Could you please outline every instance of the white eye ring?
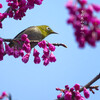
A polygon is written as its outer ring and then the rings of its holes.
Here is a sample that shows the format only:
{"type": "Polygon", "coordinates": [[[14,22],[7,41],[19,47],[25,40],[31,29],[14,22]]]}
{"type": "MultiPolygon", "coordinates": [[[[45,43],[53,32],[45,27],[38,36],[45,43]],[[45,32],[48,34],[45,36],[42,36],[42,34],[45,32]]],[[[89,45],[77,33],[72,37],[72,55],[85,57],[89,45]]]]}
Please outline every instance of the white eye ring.
{"type": "Polygon", "coordinates": [[[48,27],[45,28],[48,30],[50,30],[50,28],[48,27]]]}

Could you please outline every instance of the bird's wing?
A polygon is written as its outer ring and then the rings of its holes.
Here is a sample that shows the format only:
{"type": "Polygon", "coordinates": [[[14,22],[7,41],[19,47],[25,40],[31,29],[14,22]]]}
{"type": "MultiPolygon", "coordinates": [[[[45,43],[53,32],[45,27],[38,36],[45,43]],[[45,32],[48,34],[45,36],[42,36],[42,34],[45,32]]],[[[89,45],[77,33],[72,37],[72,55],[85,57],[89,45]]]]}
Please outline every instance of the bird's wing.
{"type": "Polygon", "coordinates": [[[22,31],[13,38],[15,39],[20,35],[24,34],[25,31],[30,28],[34,27],[35,26],[31,26],[27,28],[22,31]]]}

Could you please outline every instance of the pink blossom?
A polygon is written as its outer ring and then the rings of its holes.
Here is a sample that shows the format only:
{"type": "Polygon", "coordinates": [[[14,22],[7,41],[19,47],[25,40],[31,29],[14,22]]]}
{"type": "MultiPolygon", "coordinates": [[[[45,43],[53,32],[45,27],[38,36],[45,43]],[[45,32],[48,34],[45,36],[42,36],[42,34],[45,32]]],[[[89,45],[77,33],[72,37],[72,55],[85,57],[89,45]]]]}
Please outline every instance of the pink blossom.
{"type": "Polygon", "coordinates": [[[13,55],[16,59],[17,58],[20,56],[19,51],[20,50],[15,49],[13,55]]]}
{"type": "Polygon", "coordinates": [[[66,3],[65,7],[69,9],[72,9],[73,5],[73,1],[71,0],[70,0],[66,3]]]}
{"type": "Polygon", "coordinates": [[[42,46],[42,48],[46,48],[47,46],[46,45],[46,41],[44,40],[40,42],[39,41],[38,45],[41,49],[42,46]]]}
{"type": "Polygon", "coordinates": [[[85,98],[89,98],[90,95],[88,90],[84,87],[83,93],[84,93],[85,98]]]}
{"type": "Polygon", "coordinates": [[[64,100],[72,100],[72,93],[68,91],[66,92],[65,92],[64,96],[64,100]]]}
{"type": "Polygon", "coordinates": [[[87,11],[88,14],[89,12],[90,16],[93,12],[93,8],[92,5],[89,5],[86,11],[87,11]]]}
{"type": "Polygon", "coordinates": [[[61,88],[56,88],[57,91],[61,90],[59,89],[61,88]]]}
{"type": "Polygon", "coordinates": [[[78,0],[81,5],[84,6],[86,3],[87,5],[87,0],[78,0]]]}
{"type": "Polygon", "coordinates": [[[26,55],[22,57],[22,61],[25,63],[27,63],[29,59],[30,55],[30,53],[27,53],[26,55]]]}
{"type": "Polygon", "coordinates": [[[47,57],[47,55],[43,54],[42,57],[42,58],[44,61],[47,57]]]}
{"type": "Polygon", "coordinates": [[[35,56],[37,57],[34,57],[34,62],[35,64],[39,64],[40,62],[41,61],[39,56],[35,56]]]}
{"type": "Polygon", "coordinates": [[[0,14],[0,19],[4,18],[3,17],[3,14],[1,12],[0,14]]]}
{"type": "Polygon", "coordinates": [[[24,49],[26,53],[32,52],[31,51],[30,43],[26,44],[25,42],[22,47],[23,51],[24,49]]]}
{"type": "Polygon", "coordinates": [[[2,92],[2,97],[8,96],[7,95],[7,93],[6,92],[2,92]]]}
{"type": "Polygon", "coordinates": [[[30,40],[27,38],[26,37],[25,43],[30,43],[30,40]]]}
{"type": "Polygon", "coordinates": [[[6,18],[7,18],[7,13],[5,13],[7,12],[3,13],[3,17],[6,18]]]}
{"type": "Polygon", "coordinates": [[[49,55],[49,50],[46,46],[43,51],[44,54],[47,58],[49,55]]]}
{"type": "Polygon", "coordinates": [[[41,5],[43,0],[35,0],[34,3],[38,5],[41,5]]]}
{"type": "Polygon", "coordinates": [[[61,92],[58,96],[57,94],[57,98],[60,99],[62,97],[62,93],[61,92]]]}
{"type": "Polygon", "coordinates": [[[0,4],[0,8],[2,8],[3,7],[1,3],[0,4]]]}
{"type": "Polygon", "coordinates": [[[34,0],[28,0],[28,1],[27,5],[29,9],[30,9],[34,8],[34,0]]]}
{"type": "Polygon", "coordinates": [[[47,58],[45,59],[43,64],[46,66],[49,64],[49,59],[47,58]]]}
{"type": "Polygon", "coordinates": [[[2,92],[2,96],[1,94],[0,99],[4,99],[3,98],[8,96],[6,92],[2,92]]]}
{"type": "Polygon", "coordinates": [[[69,86],[67,85],[65,85],[65,89],[69,90],[69,86]]]}
{"type": "Polygon", "coordinates": [[[53,53],[51,51],[51,53],[49,58],[50,62],[55,62],[56,60],[56,59],[53,53]]]}
{"type": "Polygon", "coordinates": [[[71,89],[70,87],[70,91],[73,92],[74,90],[73,86],[71,89]]]}
{"type": "Polygon", "coordinates": [[[55,46],[53,44],[49,43],[48,42],[49,50],[54,51],[55,51],[55,46]]]}
{"type": "Polygon", "coordinates": [[[3,59],[3,55],[4,54],[0,53],[0,61],[4,60],[3,59]]]}
{"type": "Polygon", "coordinates": [[[24,41],[26,40],[28,36],[26,35],[28,34],[24,34],[21,36],[21,40],[24,41]]]}
{"type": "Polygon", "coordinates": [[[14,16],[12,11],[10,10],[8,14],[9,17],[12,18],[14,16]]]}
{"type": "Polygon", "coordinates": [[[71,16],[70,17],[67,21],[68,24],[73,23],[73,22],[75,19],[73,15],[71,16]]]}
{"type": "Polygon", "coordinates": [[[40,53],[34,48],[33,55],[34,56],[36,57],[39,56],[40,53]]]}
{"type": "Polygon", "coordinates": [[[100,11],[100,5],[92,4],[93,9],[98,12],[100,11]]]}
{"type": "Polygon", "coordinates": [[[79,91],[80,89],[80,85],[79,84],[75,84],[74,87],[76,91],[79,91]]]}
{"type": "Polygon", "coordinates": [[[9,56],[12,55],[13,55],[14,51],[14,50],[15,49],[11,48],[10,47],[6,42],[5,45],[5,51],[9,56]]]}
{"type": "Polygon", "coordinates": [[[24,52],[21,48],[21,50],[19,50],[19,54],[22,58],[24,56],[24,52]]]}
{"type": "Polygon", "coordinates": [[[81,99],[81,95],[80,92],[76,91],[78,92],[75,92],[75,96],[76,100],[80,100],[81,99]]]}

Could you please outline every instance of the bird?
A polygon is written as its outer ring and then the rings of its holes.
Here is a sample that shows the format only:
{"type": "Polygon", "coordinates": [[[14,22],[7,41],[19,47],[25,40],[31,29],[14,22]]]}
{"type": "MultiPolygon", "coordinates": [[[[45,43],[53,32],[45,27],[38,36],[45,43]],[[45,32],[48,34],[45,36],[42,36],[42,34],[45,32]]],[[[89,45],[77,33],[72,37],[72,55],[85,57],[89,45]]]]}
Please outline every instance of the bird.
{"type": "MultiPolygon", "coordinates": [[[[40,25],[38,26],[31,26],[27,28],[22,31],[17,35],[13,38],[15,39],[19,39],[20,40],[22,35],[25,34],[27,34],[29,40],[31,41],[32,40],[36,40],[41,41],[46,37],[51,34],[59,34],[55,32],[47,25],[40,25]]],[[[16,43],[13,41],[8,44],[10,45],[8,46],[13,47],[17,45],[18,47],[18,43],[16,43]]],[[[30,42],[31,48],[31,49],[38,44],[38,42],[32,43],[34,42],[30,42]]],[[[21,44],[21,46],[22,46],[22,45],[21,44]]]]}

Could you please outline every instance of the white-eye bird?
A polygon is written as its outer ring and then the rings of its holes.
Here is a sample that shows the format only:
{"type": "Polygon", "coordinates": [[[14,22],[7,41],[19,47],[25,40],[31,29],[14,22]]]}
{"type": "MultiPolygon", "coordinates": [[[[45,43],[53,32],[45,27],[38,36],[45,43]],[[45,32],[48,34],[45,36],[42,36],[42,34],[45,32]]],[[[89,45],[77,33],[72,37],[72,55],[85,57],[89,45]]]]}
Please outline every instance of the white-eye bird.
{"type": "MultiPolygon", "coordinates": [[[[14,39],[21,39],[22,34],[27,34],[28,35],[28,39],[31,41],[32,40],[37,40],[41,41],[46,37],[51,34],[58,34],[52,30],[49,26],[45,25],[41,25],[39,26],[32,26],[26,29],[21,32],[16,36],[15,37],[14,39]]],[[[17,45],[18,46],[18,44],[16,44],[16,43],[12,41],[12,42],[9,43],[9,46],[12,47],[17,45]]],[[[38,44],[33,42],[31,43],[30,41],[31,47],[32,48],[36,45],[38,44]]]]}

